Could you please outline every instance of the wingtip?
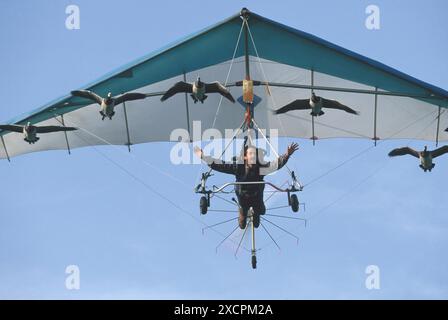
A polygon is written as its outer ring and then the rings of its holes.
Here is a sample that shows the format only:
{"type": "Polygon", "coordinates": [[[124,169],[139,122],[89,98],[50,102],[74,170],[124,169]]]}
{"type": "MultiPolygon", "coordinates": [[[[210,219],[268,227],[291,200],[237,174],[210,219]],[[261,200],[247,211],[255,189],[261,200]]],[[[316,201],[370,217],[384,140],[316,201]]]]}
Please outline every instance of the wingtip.
{"type": "Polygon", "coordinates": [[[84,91],[89,91],[87,90],[72,90],[70,93],[74,96],[76,96],[80,94],[84,91]]]}

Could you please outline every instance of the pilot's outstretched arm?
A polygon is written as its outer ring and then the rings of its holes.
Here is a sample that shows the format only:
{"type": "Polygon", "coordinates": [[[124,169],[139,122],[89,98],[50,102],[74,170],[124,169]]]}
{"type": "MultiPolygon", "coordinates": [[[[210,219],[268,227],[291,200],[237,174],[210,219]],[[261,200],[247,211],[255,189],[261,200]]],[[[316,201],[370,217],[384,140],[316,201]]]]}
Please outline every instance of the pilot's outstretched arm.
{"type": "Polygon", "coordinates": [[[211,168],[216,171],[223,173],[230,174],[235,174],[237,169],[237,165],[233,163],[227,163],[221,160],[212,158],[213,157],[205,156],[204,155],[203,159],[209,166],[211,168]]]}
{"type": "Polygon", "coordinates": [[[209,156],[205,156],[202,151],[202,150],[197,147],[194,149],[196,155],[202,159],[208,166],[214,170],[222,173],[231,174],[236,174],[237,169],[237,165],[233,163],[227,163],[219,159],[216,159],[209,156]]]}
{"type": "Polygon", "coordinates": [[[299,147],[297,143],[291,143],[293,144],[289,145],[285,154],[278,157],[276,160],[269,162],[265,165],[261,167],[260,168],[260,175],[264,176],[272,173],[280,169],[284,166],[285,166],[288,161],[290,157],[294,152],[298,150],[299,147]]]}

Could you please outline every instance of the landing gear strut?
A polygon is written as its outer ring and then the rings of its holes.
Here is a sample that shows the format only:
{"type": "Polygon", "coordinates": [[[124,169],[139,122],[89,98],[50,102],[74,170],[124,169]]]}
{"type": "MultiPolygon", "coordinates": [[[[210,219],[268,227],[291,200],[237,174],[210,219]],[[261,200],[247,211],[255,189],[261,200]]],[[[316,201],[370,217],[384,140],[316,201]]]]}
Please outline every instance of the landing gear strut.
{"type": "Polygon", "coordinates": [[[255,213],[253,209],[254,208],[250,208],[250,220],[251,224],[252,242],[252,248],[251,252],[252,254],[251,258],[252,268],[255,269],[256,269],[257,265],[256,250],[255,237],[255,225],[254,223],[255,213]]]}

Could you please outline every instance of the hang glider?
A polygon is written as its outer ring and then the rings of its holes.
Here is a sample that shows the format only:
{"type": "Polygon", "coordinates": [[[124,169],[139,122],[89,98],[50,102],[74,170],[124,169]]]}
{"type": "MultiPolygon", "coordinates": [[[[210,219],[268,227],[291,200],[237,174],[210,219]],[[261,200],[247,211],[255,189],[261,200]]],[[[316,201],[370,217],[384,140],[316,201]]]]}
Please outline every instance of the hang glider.
{"type": "MultiPolygon", "coordinates": [[[[245,112],[244,103],[233,103],[219,94],[211,94],[203,104],[193,104],[186,93],[177,94],[162,102],[159,98],[177,82],[193,83],[199,75],[203,81],[210,83],[216,81],[225,86],[236,100],[244,102],[248,99],[258,99],[254,110],[259,128],[278,129],[280,136],[312,139],[337,138],[363,138],[377,140],[406,138],[440,142],[448,140],[448,133],[444,131],[448,126],[448,92],[310,34],[294,29],[245,10],[248,20],[241,19],[240,13],[129,64],[83,88],[103,97],[108,94],[145,93],[146,99],[126,101],[115,107],[112,121],[100,121],[97,102],[68,94],[29,113],[6,122],[1,125],[23,125],[29,122],[37,126],[63,126],[78,127],[77,131],[48,133],[35,144],[24,143],[22,134],[9,131],[0,131],[0,158],[4,159],[31,152],[55,149],[70,149],[107,143],[130,146],[134,144],[156,141],[170,141],[171,131],[182,128],[191,133],[194,121],[201,121],[203,130],[213,127],[221,131],[238,127],[245,112]],[[310,99],[312,93],[329,100],[336,101],[359,112],[357,116],[335,109],[325,109],[325,114],[316,118],[309,111],[295,110],[277,115],[273,112],[297,100],[310,99]],[[250,80],[244,77],[250,73],[250,80]]],[[[201,135],[191,135],[192,140],[201,139],[201,135]]]]}

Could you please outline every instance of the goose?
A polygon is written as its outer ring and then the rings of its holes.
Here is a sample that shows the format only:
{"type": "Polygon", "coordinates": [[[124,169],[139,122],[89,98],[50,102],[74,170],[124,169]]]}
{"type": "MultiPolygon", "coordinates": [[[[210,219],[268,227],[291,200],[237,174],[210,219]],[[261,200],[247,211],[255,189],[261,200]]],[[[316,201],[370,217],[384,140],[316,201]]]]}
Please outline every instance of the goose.
{"type": "Polygon", "coordinates": [[[201,102],[203,104],[207,97],[206,93],[219,93],[233,103],[235,103],[235,100],[227,88],[218,82],[206,83],[202,82],[199,76],[196,81],[192,83],[187,83],[182,81],[178,82],[173,86],[161,97],[161,101],[164,101],[178,93],[190,93],[194,103],[201,102]]]}
{"type": "Polygon", "coordinates": [[[21,133],[23,133],[24,137],[24,141],[28,142],[29,144],[33,144],[40,139],[37,135],[39,133],[47,133],[65,131],[72,131],[78,129],[73,127],[57,126],[34,126],[29,122],[25,125],[0,125],[0,130],[21,133]]]}
{"type": "Polygon", "coordinates": [[[85,98],[93,101],[99,104],[101,108],[100,113],[103,121],[107,116],[111,120],[115,114],[114,110],[115,106],[126,101],[138,100],[143,99],[147,97],[144,93],[127,93],[123,94],[113,97],[110,91],[105,98],[102,97],[91,91],[87,90],[75,90],[70,93],[74,96],[85,98]]]}
{"type": "Polygon", "coordinates": [[[423,151],[416,151],[411,148],[407,147],[399,148],[392,150],[389,154],[390,157],[407,155],[411,155],[415,157],[420,159],[420,168],[426,172],[429,171],[430,173],[435,166],[433,159],[442,155],[448,152],[448,145],[432,151],[428,151],[427,146],[425,146],[423,151]]]}
{"type": "Polygon", "coordinates": [[[320,116],[324,115],[322,108],[338,109],[355,115],[359,115],[359,112],[356,111],[347,106],[344,105],[335,100],[331,100],[320,97],[312,93],[311,99],[299,99],[294,101],[279,109],[274,111],[274,114],[280,114],[285,113],[292,110],[303,110],[310,109],[312,110],[310,114],[313,116],[320,116]]]}

